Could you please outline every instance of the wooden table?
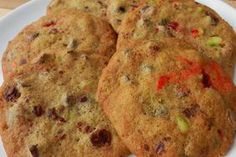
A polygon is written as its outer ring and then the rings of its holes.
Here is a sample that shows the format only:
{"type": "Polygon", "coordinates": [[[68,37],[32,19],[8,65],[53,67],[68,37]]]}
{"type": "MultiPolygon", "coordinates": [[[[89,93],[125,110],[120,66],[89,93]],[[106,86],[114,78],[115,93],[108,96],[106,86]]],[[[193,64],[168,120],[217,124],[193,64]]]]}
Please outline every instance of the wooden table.
{"type": "MultiPolygon", "coordinates": [[[[30,0],[0,0],[0,17],[6,15],[7,13],[15,8],[20,5],[30,0]]],[[[236,0],[224,0],[227,2],[236,8],[236,0]]]]}

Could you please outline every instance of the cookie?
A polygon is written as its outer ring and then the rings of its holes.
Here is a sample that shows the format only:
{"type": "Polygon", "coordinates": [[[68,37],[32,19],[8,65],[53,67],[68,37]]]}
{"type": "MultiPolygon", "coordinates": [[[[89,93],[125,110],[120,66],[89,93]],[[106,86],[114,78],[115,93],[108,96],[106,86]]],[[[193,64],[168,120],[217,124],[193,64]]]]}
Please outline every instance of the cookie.
{"type": "Polygon", "coordinates": [[[219,157],[225,155],[229,149],[233,141],[236,127],[235,122],[235,87],[230,77],[226,74],[221,66],[213,60],[207,59],[194,49],[183,43],[173,38],[168,38],[158,42],[146,40],[140,41],[134,41],[126,44],[126,49],[116,52],[105,69],[100,79],[97,95],[98,100],[120,136],[131,151],[138,156],[147,157],[153,156],[164,157],[181,157],[185,156],[192,157],[197,157],[201,156],[208,157],[219,157]]]}
{"type": "Polygon", "coordinates": [[[127,14],[130,11],[138,7],[141,2],[141,0],[110,0],[108,4],[107,15],[108,18],[111,24],[116,31],[117,32],[119,32],[120,26],[124,18],[127,14]]]}
{"type": "Polygon", "coordinates": [[[233,30],[223,19],[210,9],[204,6],[193,1],[185,0],[171,1],[173,0],[158,0],[156,1],[148,1],[138,8],[129,14],[123,24],[121,30],[120,41],[118,47],[126,44],[127,40],[141,40],[146,39],[155,40],[159,40],[164,37],[174,37],[183,40],[195,48],[206,56],[216,61],[223,66],[229,74],[232,74],[234,67],[235,62],[236,38],[235,32],[233,30]]]}
{"type": "Polygon", "coordinates": [[[111,27],[108,23],[102,20],[90,15],[86,13],[81,12],[75,9],[68,9],[57,13],[48,15],[40,19],[32,24],[28,26],[11,41],[8,46],[4,54],[3,59],[3,65],[4,77],[6,78],[10,76],[21,66],[29,63],[43,52],[51,51],[52,49],[56,51],[60,50],[65,51],[70,53],[83,52],[87,54],[95,53],[109,57],[113,54],[116,46],[116,40],[117,36],[111,27]]]}
{"type": "Polygon", "coordinates": [[[79,157],[84,156],[89,157],[93,157],[97,156],[102,157],[124,157],[128,155],[128,151],[113,128],[110,122],[103,113],[101,108],[95,100],[95,95],[99,78],[102,70],[106,65],[110,57],[108,57],[97,54],[87,54],[86,52],[76,53],[70,53],[57,49],[59,50],[45,53],[38,58],[34,63],[25,65],[19,68],[17,73],[10,79],[5,81],[1,89],[1,98],[0,113],[1,117],[0,124],[0,131],[6,151],[9,157],[70,157],[68,156],[79,157]]]}
{"type": "Polygon", "coordinates": [[[49,13],[57,11],[59,11],[59,12],[66,8],[75,8],[81,11],[89,13],[100,18],[106,19],[106,15],[107,7],[108,0],[52,0],[48,7],[48,11],[49,13]]]}

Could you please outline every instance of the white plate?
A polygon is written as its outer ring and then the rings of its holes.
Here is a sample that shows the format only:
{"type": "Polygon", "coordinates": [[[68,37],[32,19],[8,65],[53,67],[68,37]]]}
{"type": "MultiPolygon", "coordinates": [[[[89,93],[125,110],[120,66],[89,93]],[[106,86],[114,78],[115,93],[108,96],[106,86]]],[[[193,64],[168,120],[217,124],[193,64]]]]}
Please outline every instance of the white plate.
{"type": "MultiPolygon", "coordinates": [[[[2,54],[6,48],[7,45],[10,40],[23,28],[27,25],[36,20],[40,17],[44,15],[46,11],[46,8],[50,0],[32,0],[26,4],[16,9],[9,14],[3,18],[0,19],[0,59],[2,55],[2,54]]],[[[225,20],[229,22],[232,27],[236,30],[236,10],[232,7],[228,5],[221,0],[197,0],[197,1],[206,5],[217,11],[225,20]]],[[[236,155],[236,141],[235,139],[235,143],[231,150],[227,156],[228,157],[235,157],[236,155]]],[[[1,140],[0,141],[0,157],[6,157],[6,156],[1,140]]],[[[0,72],[0,84],[2,83],[3,79],[1,69],[0,72]]],[[[234,77],[234,81],[236,84],[236,73],[234,77]]],[[[235,69],[235,74],[236,72],[236,67],[235,69]]]]}

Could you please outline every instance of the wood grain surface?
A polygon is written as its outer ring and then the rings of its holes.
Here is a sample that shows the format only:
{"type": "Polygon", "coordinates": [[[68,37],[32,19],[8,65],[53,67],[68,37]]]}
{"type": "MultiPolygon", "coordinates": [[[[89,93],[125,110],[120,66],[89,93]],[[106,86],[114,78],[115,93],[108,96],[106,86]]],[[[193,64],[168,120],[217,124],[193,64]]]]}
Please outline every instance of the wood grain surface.
{"type": "MultiPolygon", "coordinates": [[[[5,15],[12,10],[18,6],[30,0],[0,0],[0,17],[5,15]]],[[[236,0],[224,0],[228,3],[236,8],[236,0]]]]}

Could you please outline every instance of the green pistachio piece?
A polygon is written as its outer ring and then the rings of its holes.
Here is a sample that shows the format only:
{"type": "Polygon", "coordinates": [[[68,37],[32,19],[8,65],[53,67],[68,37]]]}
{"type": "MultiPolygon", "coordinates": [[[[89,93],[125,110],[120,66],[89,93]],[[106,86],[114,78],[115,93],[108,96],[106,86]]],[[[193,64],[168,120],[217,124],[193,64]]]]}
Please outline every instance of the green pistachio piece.
{"type": "Polygon", "coordinates": [[[178,127],[182,134],[183,133],[187,133],[189,130],[189,124],[186,118],[182,116],[177,116],[176,119],[176,123],[178,127]]]}
{"type": "Polygon", "coordinates": [[[212,47],[219,46],[222,42],[222,38],[217,36],[215,36],[210,38],[209,38],[207,42],[207,45],[212,47]]]}
{"type": "Polygon", "coordinates": [[[197,12],[199,13],[201,13],[205,10],[201,7],[197,7],[197,12]]]}

